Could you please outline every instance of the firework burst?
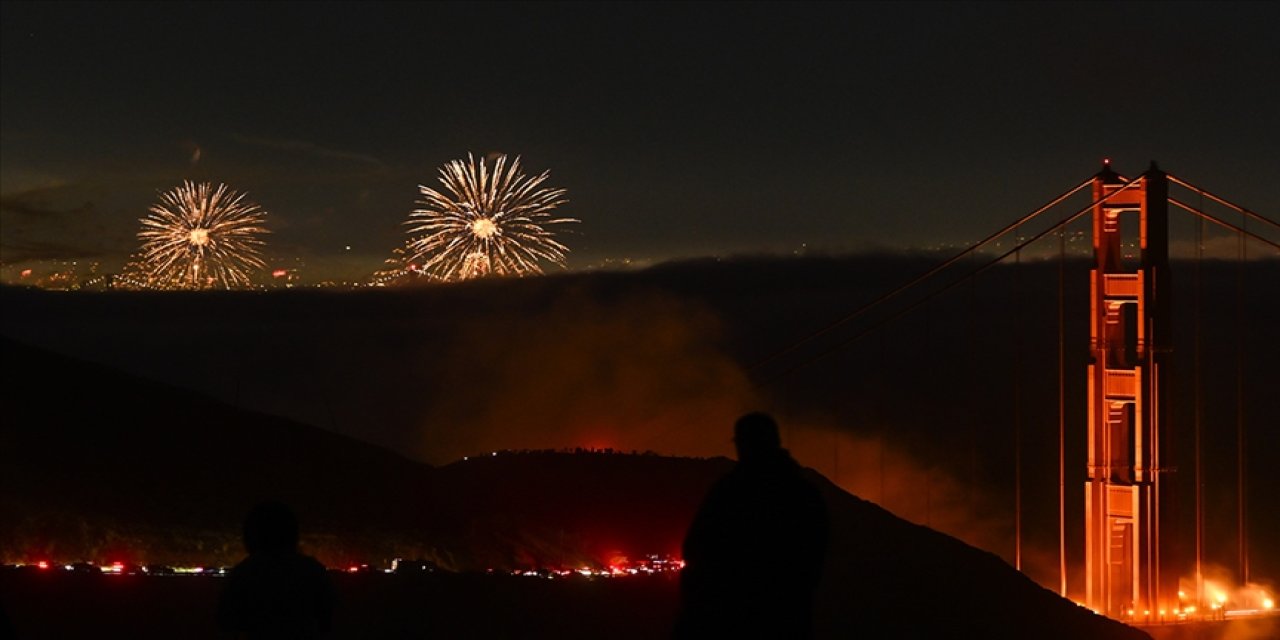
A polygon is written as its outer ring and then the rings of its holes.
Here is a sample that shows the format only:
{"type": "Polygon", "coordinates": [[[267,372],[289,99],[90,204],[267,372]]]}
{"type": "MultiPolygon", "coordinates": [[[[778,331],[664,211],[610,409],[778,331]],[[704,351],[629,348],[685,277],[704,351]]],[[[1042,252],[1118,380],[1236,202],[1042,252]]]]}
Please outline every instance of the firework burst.
{"type": "Polygon", "coordinates": [[[462,280],[490,275],[526,275],[542,273],[542,260],[562,267],[569,248],[555,240],[547,226],[580,222],[576,219],[553,217],[553,210],[566,202],[564,189],[540,188],[550,172],[530,177],[521,172],[519,157],[509,164],[506,155],[497,156],[491,168],[483,159],[478,161],[469,154],[467,161],[453,160],[440,169],[440,180],[448,194],[420,185],[422,198],[408,220],[410,239],[407,244],[408,261],[420,265],[419,269],[432,277],[444,280],[462,280]]]}
{"type": "Polygon", "coordinates": [[[259,256],[259,249],[265,242],[260,238],[268,232],[262,225],[267,214],[258,205],[246,200],[244,195],[228,189],[226,185],[196,184],[188,182],[161,195],[160,202],[152,206],[147,217],[141,219],[142,229],[137,235],[141,242],[140,263],[147,282],[158,288],[196,289],[245,287],[250,285],[249,273],[266,265],[259,256]]]}

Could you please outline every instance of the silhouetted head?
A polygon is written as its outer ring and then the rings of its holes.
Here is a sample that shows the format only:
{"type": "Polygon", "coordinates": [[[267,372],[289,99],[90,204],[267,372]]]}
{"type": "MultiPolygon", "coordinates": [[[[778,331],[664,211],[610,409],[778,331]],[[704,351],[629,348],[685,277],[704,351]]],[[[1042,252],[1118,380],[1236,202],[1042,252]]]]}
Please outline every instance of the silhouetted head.
{"type": "Polygon", "coordinates": [[[246,516],[243,530],[245,547],[250,555],[288,553],[296,550],[298,545],[299,529],[296,516],[288,506],[279,502],[270,501],[256,504],[246,516]]]}
{"type": "Polygon", "coordinates": [[[744,462],[759,459],[781,450],[781,445],[778,425],[770,415],[762,412],[754,412],[743,416],[735,422],[734,441],[740,462],[744,462]]]}

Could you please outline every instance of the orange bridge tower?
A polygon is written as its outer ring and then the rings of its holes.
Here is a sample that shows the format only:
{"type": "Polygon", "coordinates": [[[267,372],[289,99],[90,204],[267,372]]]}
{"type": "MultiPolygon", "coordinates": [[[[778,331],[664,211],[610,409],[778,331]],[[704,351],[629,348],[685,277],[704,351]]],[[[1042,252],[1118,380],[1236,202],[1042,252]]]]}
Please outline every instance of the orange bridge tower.
{"type": "Polygon", "coordinates": [[[1107,164],[1093,179],[1093,242],[1096,265],[1091,271],[1091,356],[1088,368],[1088,439],[1085,507],[1086,543],[1086,605],[1114,618],[1156,610],[1160,597],[1160,436],[1165,404],[1161,378],[1171,349],[1170,292],[1168,257],[1168,180],[1153,162],[1148,172],[1133,180],[1116,175],[1107,164]]]}

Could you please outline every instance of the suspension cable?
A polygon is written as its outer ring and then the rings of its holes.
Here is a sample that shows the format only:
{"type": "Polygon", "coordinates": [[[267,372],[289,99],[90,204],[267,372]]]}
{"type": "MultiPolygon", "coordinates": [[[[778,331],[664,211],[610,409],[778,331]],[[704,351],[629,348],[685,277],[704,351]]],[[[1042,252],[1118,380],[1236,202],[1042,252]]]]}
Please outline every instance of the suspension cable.
{"type": "MultiPolygon", "coordinates": [[[[929,270],[911,281],[857,309],[844,317],[774,353],[746,369],[750,372],[781,356],[791,352],[812,340],[831,331],[904,292],[974,252],[979,248],[1002,236],[1015,227],[1029,221],[1068,198],[1092,183],[1094,178],[1090,177],[1042,206],[929,270]]],[[[1036,241],[1055,228],[1071,222],[1135,184],[1141,178],[1132,178],[1118,188],[1041,233],[973,270],[966,276],[929,295],[883,321],[809,360],[796,365],[769,379],[760,383],[761,387],[770,386],[793,372],[807,366],[915,309],[926,301],[951,289],[966,278],[972,277],[990,268],[1012,254],[1014,250],[1020,249],[1036,241]]],[[[664,438],[674,430],[688,426],[685,422],[676,422],[648,438],[648,442],[656,442],[664,438]]],[[[883,450],[881,468],[881,497],[884,493],[883,450]]],[[[885,358],[882,347],[881,359],[885,358]]]]}
{"type": "Polygon", "coordinates": [[[1264,223],[1273,227],[1280,228],[1280,223],[1277,222],[1241,206],[1235,204],[1223,198],[1180,179],[1175,176],[1166,173],[1166,177],[1172,182],[1184,187],[1197,193],[1202,197],[1207,197],[1244,215],[1264,223]]]}
{"type": "Polygon", "coordinates": [[[1211,214],[1204,212],[1201,208],[1197,208],[1170,197],[1167,201],[1172,204],[1204,219],[1210,221],[1244,236],[1247,236],[1277,249],[1280,249],[1280,244],[1269,239],[1256,234],[1244,228],[1222,220],[1211,214]]]}
{"type": "Polygon", "coordinates": [[[927,295],[877,323],[850,337],[831,346],[809,359],[791,367],[762,383],[764,385],[772,384],[798,370],[808,366],[862,338],[890,322],[894,321],[919,307],[925,302],[950,290],[972,277],[989,269],[1016,252],[1034,243],[1055,230],[1073,222],[1132,186],[1140,180],[1140,176],[1126,182],[1121,186],[1032,237],[939,289],[927,295]]]}
{"type": "Polygon", "coordinates": [[[843,317],[778,350],[752,365],[748,367],[748,371],[755,370],[784,355],[864,314],[868,311],[910,289],[957,262],[993,240],[1002,236],[1011,230],[1029,221],[1073,195],[1094,180],[1090,177],[1031,213],[1026,215],[935,266],[912,280],[854,310],[843,317]]]}

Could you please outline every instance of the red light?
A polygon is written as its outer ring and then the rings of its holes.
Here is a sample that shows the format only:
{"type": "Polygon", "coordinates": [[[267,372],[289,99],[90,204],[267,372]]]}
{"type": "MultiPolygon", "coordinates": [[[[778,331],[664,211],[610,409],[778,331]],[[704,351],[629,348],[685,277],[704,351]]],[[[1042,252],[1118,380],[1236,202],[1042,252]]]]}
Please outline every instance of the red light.
{"type": "Polygon", "coordinates": [[[32,273],[32,269],[24,269],[20,274],[22,278],[24,278],[29,277],[32,273]]]}
{"type": "Polygon", "coordinates": [[[1110,159],[1108,158],[1104,158],[1104,165],[1108,165],[1108,167],[1110,163],[1110,159]]]}
{"type": "Polygon", "coordinates": [[[277,269],[272,272],[273,277],[280,278],[278,277],[283,277],[287,275],[287,270],[283,269],[277,269]]]}
{"type": "Polygon", "coordinates": [[[46,561],[41,561],[37,563],[38,568],[44,570],[49,568],[49,563],[46,561]]]}
{"type": "Polygon", "coordinates": [[[352,566],[348,568],[348,572],[354,573],[358,571],[360,567],[354,566],[352,566]]]}

